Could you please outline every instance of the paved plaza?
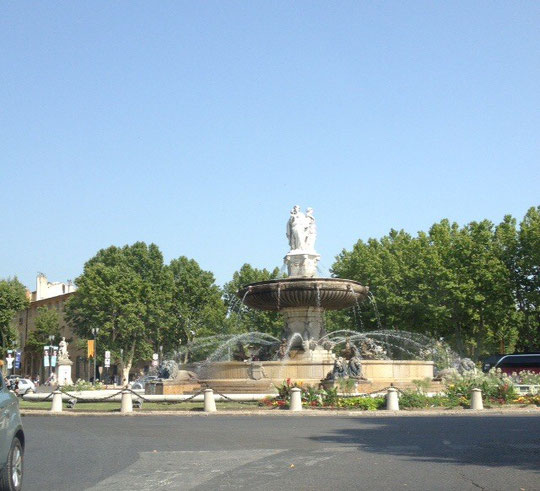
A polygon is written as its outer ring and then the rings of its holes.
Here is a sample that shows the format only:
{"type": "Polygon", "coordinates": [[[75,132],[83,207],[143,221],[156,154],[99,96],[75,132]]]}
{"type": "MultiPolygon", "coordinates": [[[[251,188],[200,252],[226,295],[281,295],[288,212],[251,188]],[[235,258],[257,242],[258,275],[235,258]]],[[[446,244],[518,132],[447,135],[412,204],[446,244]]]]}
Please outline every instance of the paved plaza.
{"type": "Polygon", "coordinates": [[[192,416],[148,416],[126,417],[88,416],[26,416],[24,420],[27,442],[25,489],[65,490],[70,489],[144,490],[151,489],[261,489],[316,489],[497,490],[540,490],[540,419],[539,415],[374,417],[320,416],[228,416],[196,414],[192,416]]]}

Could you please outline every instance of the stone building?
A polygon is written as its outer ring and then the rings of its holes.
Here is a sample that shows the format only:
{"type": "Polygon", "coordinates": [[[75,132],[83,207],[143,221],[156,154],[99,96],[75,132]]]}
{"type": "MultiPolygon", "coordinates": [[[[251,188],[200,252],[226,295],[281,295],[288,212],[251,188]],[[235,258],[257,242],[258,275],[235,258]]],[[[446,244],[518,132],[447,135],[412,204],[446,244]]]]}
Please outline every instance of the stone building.
{"type": "MultiPolygon", "coordinates": [[[[27,295],[30,301],[29,307],[16,315],[12,322],[16,325],[19,335],[19,345],[22,350],[22,363],[20,374],[33,377],[39,373],[42,380],[46,379],[48,375],[48,368],[43,367],[43,352],[39,353],[30,349],[26,346],[29,334],[35,329],[35,321],[38,314],[38,308],[44,307],[58,311],[60,322],[60,335],[66,337],[69,343],[70,358],[74,362],[73,371],[74,379],[88,377],[88,364],[86,356],[86,349],[64,319],[64,305],[77,288],[71,281],[65,283],[59,282],[49,282],[44,274],[39,273],[36,279],[36,290],[32,292],[27,291],[27,295]]],[[[60,339],[54,339],[54,345],[58,345],[60,339]]]]}

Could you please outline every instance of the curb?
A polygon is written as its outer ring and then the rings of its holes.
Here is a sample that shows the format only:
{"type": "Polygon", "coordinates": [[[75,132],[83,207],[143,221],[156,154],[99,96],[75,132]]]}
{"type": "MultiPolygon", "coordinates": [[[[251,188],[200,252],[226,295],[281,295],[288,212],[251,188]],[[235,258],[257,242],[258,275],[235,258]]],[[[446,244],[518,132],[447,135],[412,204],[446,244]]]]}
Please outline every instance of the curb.
{"type": "Polygon", "coordinates": [[[411,410],[389,411],[385,410],[367,411],[323,410],[306,409],[298,412],[283,410],[221,410],[210,414],[203,411],[135,411],[131,413],[109,412],[72,411],[64,410],[60,413],[52,413],[48,410],[20,410],[21,416],[26,417],[38,416],[61,417],[93,416],[100,417],[127,417],[162,416],[189,416],[193,417],[238,416],[309,417],[321,417],[328,416],[365,418],[390,417],[438,417],[442,416],[463,417],[508,416],[540,416],[540,407],[534,408],[488,409],[481,411],[463,410],[411,410]]]}

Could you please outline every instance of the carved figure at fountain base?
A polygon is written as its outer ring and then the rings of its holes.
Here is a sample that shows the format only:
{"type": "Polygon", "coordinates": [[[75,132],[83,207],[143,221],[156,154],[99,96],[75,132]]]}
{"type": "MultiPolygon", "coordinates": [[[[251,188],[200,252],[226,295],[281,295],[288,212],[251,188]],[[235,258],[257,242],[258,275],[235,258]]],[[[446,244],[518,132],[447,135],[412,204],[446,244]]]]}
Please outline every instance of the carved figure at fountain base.
{"type": "Polygon", "coordinates": [[[348,362],[348,373],[351,378],[355,378],[361,380],[365,380],[363,373],[361,361],[359,357],[355,356],[353,356],[348,362]]]}

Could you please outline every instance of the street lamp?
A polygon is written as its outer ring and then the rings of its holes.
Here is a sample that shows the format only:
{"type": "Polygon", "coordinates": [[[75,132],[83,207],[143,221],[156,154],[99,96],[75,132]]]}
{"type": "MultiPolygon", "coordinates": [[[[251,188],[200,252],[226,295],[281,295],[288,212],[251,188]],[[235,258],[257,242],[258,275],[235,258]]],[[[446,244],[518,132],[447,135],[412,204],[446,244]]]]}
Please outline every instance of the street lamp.
{"type": "Polygon", "coordinates": [[[52,345],[54,341],[55,337],[54,335],[50,335],[48,336],[49,342],[49,382],[52,374],[52,366],[51,368],[52,362],[53,347],[52,345]]]}
{"type": "Polygon", "coordinates": [[[99,332],[99,328],[96,327],[91,330],[94,337],[94,378],[93,383],[95,386],[97,375],[97,343],[96,338],[99,332]]]}

